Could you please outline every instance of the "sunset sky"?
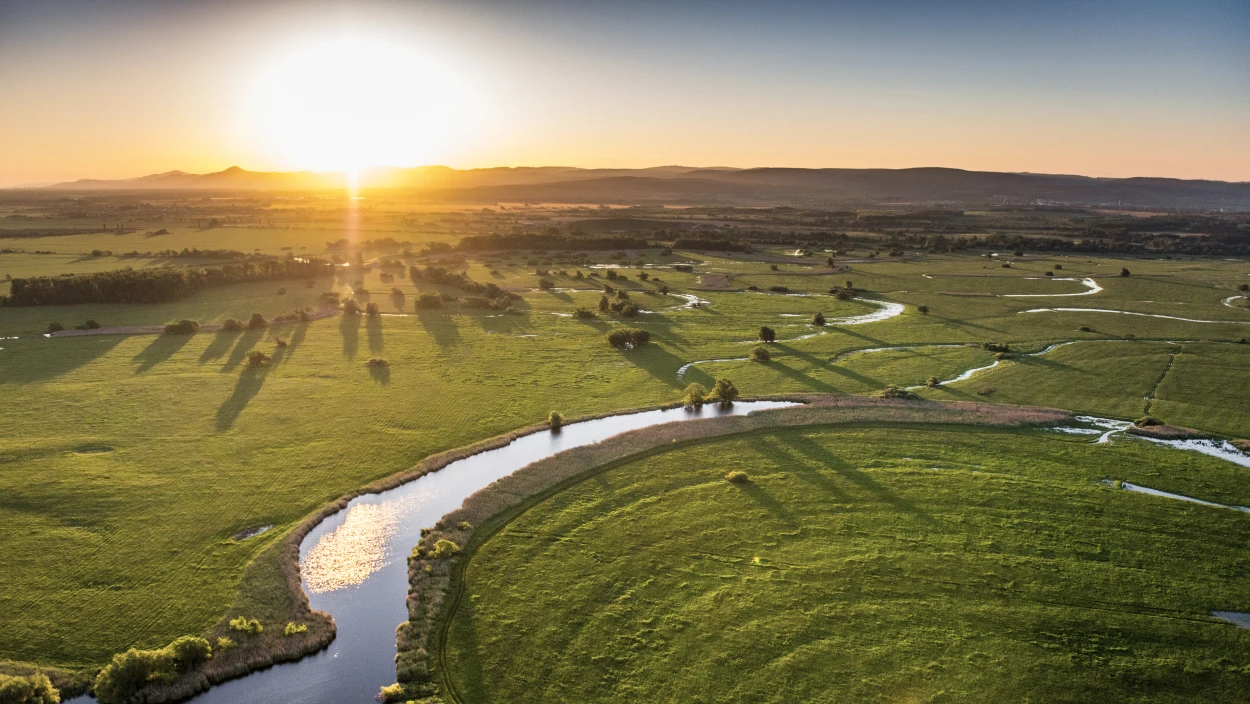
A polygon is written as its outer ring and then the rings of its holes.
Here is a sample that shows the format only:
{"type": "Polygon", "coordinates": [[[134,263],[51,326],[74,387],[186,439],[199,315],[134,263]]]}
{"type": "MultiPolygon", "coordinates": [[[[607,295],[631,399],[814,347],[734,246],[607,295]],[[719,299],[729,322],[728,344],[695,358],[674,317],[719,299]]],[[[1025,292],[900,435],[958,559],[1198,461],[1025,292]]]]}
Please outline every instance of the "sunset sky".
{"type": "Polygon", "coordinates": [[[407,166],[438,163],[463,168],[500,165],[649,166],[662,164],[752,166],[855,167],[945,166],[989,170],[1250,180],[1250,3],[1245,0],[1178,2],[726,2],[266,2],[4,0],[0,5],[0,186],[88,177],[116,178],[170,170],[215,171],[235,164],[255,170],[336,169],[379,163],[407,166]]]}

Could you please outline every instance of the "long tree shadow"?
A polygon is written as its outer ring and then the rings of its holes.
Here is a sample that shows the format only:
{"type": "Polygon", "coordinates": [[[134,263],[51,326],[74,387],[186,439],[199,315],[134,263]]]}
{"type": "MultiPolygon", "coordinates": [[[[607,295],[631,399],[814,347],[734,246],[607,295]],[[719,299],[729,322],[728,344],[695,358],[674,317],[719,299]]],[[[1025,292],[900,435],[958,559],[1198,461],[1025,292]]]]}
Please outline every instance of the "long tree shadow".
{"type": "Polygon", "coordinates": [[[685,364],[684,360],[674,355],[657,344],[647,344],[635,349],[622,352],[622,356],[657,379],[674,388],[683,388],[688,382],[677,378],[676,373],[679,368],[685,364]]]}
{"type": "Polygon", "coordinates": [[[269,366],[247,366],[240,374],[232,394],[219,408],[216,415],[216,430],[220,432],[228,430],[232,427],[240,414],[257,394],[261,388],[268,372],[269,366]]]}
{"type": "Polygon", "coordinates": [[[374,354],[382,353],[384,346],[381,316],[368,316],[365,325],[368,344],[370,352],[374,354]]]}
{"type": "Polygon", "coordinates": [[[794,450],[816,463],[829,468],[842,477],[856,484],[883,502],[889,504],[899,510],[913,515],[927,523],[935,523],[931,517],[909,501],[899,496],[877,481],[869,474],[848,464],[819,443],[800,433],[792,433],[784,436],[794,450]]]}
{"type": "Polygon", "coordinates": [[[388,386],[390,382],[391,373],[389,365],[369,365],[368,369],[372,379],[383,386],[388,386]]]}
{"type": "Polygon", "coordinates": [[[784,466],[787,461],[793,465],[803,468],[793,472],[793,476],[811,485],[818,491],[830,497],[835,503],[845,504],[853,502],[852,497],[828,477],[818,471],[811,469],[810,463],[804,458],[800,457],[790,448],[778,441],[776,436],[769,435],[757,437],[756,442],[764,455],[784,466]]]}
{"type": "Polygon", "coordinates": [[[391,293],[390,299],[393,306],[397,312],[404,312],[406,305],[406,297],[404,293],[400,292],[391,293]]]}
{"type": "Polygon", "coordinates": [[[748,481],[738,485],[743,492],[770,512],[777,518],[793,526],[796,522],[794,514],[788,510],[784,504],[766,491],[754,481],[748,481]]]}
{"type": "Polygon", "coordinates": [[[449,314],[430,310],[418,309],[417,318],[439,347],[449,347],[459,345],[460,337],[457,325],[449,314]]]}
{"type": "Polygon", "coordinates": [[[158,364],[168,359],[190,341],[192,335],[159,335],[143,350],[134,356],[131,360],[139,363],[135,370],[135,374],[140,374],[149,370],[158,364]]]}
{"type": "Polygon", "coordinates": [[[349,359],[354,359],[359,349],[359,332],[361,325],[361,315],[342,315],[340,322],[339,329],[343,342],[343,355],[349,359]]]}
{"type": "Polygon", "coordinates": [[[230,355],[223,367],[222,371],[230,371],[238,367],[243,361],[248,353],[262,338],[264,334],[264,329],[257,328],[255,329],[248,329],[238,338],[230,355]]]}
{"type": "Polygon", "coordinates": [[[32,343],[22,340],[17,344],[5,342],[5,373],[0,373],[0,385],[34,383],[58,377],[103,356],[127,338],[122,335],[86,336],[49,340],[37,340],[32,343]],[[48,353],[46,345],[53,345],[54,353],[48,353]],[[20,368],[21,374],[12,372],[20,368]]]}
{"type": "Polygon", "coordinates": [[[215,360],[225,355],[230,349],[240,335],[240,331],[231,331],[221,330],[215,334],[214,338],[201,354],[199,360],[201,365],[210,361],[215,360]]]}

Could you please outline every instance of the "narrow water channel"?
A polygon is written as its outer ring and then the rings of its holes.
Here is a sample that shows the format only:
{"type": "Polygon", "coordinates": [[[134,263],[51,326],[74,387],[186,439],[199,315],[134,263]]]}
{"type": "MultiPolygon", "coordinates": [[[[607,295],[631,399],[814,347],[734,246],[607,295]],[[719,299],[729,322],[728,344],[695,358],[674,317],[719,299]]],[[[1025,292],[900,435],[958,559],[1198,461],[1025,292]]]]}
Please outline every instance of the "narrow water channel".
{"type": "MultiPolygon", "coordinates": [[[[566,425],[558,435],[544,431],[519,438],[511,444],[451,463],[442,469],[385,492],[356,497],[345,509],[325,519],[300,542],[300,560],[303,583],[313,609],[329,612],[337,622],[337,637],[326,650],[293,663],[283,664],[218,685],[188,701],[198,704],[271,704],[278,701],[305,704],[367,704],[374,701],[380,687],[394,682],[395,628],[407,619],[406,598],[408,586],[406,556],[419,539],[421,528],[433,526],[443,515],[459,507],[468,496],[528,464],[567,449],[592,444],[621,433],[664,423],[721,415],[744,415],[754,411],[797,405],[791,402],[737,402],[730,407],[706,406],[700,410],[668,409],[620,415],[566,425]]],[[[72,700],[76,704],[94,701],[88,696],[72,700]]]]}

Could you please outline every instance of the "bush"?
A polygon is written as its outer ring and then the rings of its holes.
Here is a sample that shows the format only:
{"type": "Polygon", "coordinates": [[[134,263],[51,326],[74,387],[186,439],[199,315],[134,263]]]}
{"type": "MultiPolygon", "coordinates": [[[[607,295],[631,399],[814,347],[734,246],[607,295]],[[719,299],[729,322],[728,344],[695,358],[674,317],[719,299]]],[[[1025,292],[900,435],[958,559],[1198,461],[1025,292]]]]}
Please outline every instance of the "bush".
{"type": "Polygon", "coordinates": [[[993,341],[983,342],[981,346],[984,350],[999,353],[1008,353],[1011,351],[1008,344],[1001,344],[993,341]]]}
{"type": "Polygon", "coordinates": [[[272,359],[266,354],[259,350],[252,350],[247,353],[247,361],[249,366],[254,367],[259,367],[268,363],[272,359]]]}
{"type": "Polygon", "coordinates": [[[925,315],[929,314],[930,310],[927,305],[921,305],[916,308],[918,312],[925,315]]]}
{"type": "Polygon", "coordinates": [[[365,311],[366,315],[372,317],[376,317],[380,315],[380,308],[376,302],[370,302],[366,304],[365,311]]]}
{"type": "Polygon", "coordinates": [[[650,276],[646,271],[638,272],[637,278],[644,282],[649,280],[650,276]]]}
{"type": "Polygon", "coordinates": [[[223,636],[216,639],[216,647],[218,651],[224,651],[236,647],[237,643],[232,639],[228,637],[223,636]]]}
{"type": "Polygon", "coordinates": [[[693,266],[684,264],[677,264],[673,265],[673,269],[680,272],[689,273],[693,273],[693,266]]]}
{"type": "Polygon", "coordinates": [[[343,301],[342,308],[344,315],[356,315],[360,313],[361,309],[358,303],[353,298],[348,298],[343,301]]]}
{"type": "Polygon", "coordinates": [[[631,303],[624,303],[619,311],[621,316],[626,317],[635,317],[639,315],[639,310],[635,304],[631,303]]]}
{"type": "Polygon", "coordinates": [[[598,305],[598,309],[602,312],[607,312],[610,308],[610,302],[606,295],[601,297],[598,305]]]}
{"type": "Polygon", "coordinates": [[[1141,427],[1150,427],[1163,425],[1162,421],[1149,415],[1134,420],[1134,425],[1141,427]]]}
{"type": "Polygon", "coordinates": [[[183,319],[176,323],[167,324],[164,329],[165,334],[193,334],[199,331],[200,325],[197,321],[187,319],[183,319]]]}
{"type": "Polygon", "coordinates": [[[55,321],[48,324],[47,331],[49,334],[57,332],[64,330],[64,326],[60,323],[55,321]]]}
{"type": "Polygon", "coordinates": [[[1131,273],[1127,268],[1122,268],[1119,275],[1122,277],[1128,277],[1132,274],[1131,273]]]}
{"type": "Polygon", "coordinates": [[[57,704],[61,701],[59,693],[47,676],[41,673],[37,673],[20,677],[0,674],[0,704],[57,704]]]}
{"type": "Polygon", "coordinates": [[[564,421],[563,415],[556,411],[551,411],[548,418],[548,421],[551,431],[558,431],[562,428],[564,421]]]}
{"type": "Polygon", "coordinates": [[[89,319],[82,324],[75,327],[78,330],[93,330],[98,329],[101,327],[99,323],[93,319],[89,319]]]}
{"type": "Polygon", "coordinates": [[[555,283],[545,278],[541,278],[538,283],[539,288],[542,290],[550,290],[555,288],[555,283]]]}
{"type": "Polygon", "coordinates": [[[789,291],[788,287],[779,285],[773,285],[775,286],[770,286],[768,290],[775,293],[788,293],[789,291]]]}
{"type": "Polygon", "coordinates": [[[995,387],[989,386],[984,386],[975,393],[982,396],[987,396],[992,394],[996,391],[995,387]]]}
{"type": "Polygon", "coordinates": [[[1092,331],[1090,327],[1088,326],[1081,326],[1077,329],[1081,332],[1090,332],[1092,331]]]}
{"type": "Polygon", "coordinates": [[[1055,264],[1053,268],[1055,269],[1053,270],[1062,270],[1063,268],[1062,264],[1055,264]]]}
{"type": "Polygon", "coordinates": [[[610,345],[622,349],[629,349],[650,343],[650,334],[648,331],[636,328],[619,328],[607,333],[606,338],[610,345]]]}
{"type": "Polygon", "coordinates": [[[760,341],[767,343],[773,343],[776,339],[776,333],[774,329],[768,326],[761,326],[759,329],[758,337],[760,341]]]}
{"type": "Polygon", "coordinates": [[[386,359],[380,358],[371,358],[366,362],[366,366],[371,367],[388,367],[389,363],[386,359]]]}
{"type": "Polygon", "coordinates": [[[250,318],[247,325],[248,329],[260,329],[268,326],[268,322],[262,314],[258,313],[253,313],[250,318]]]}
{"type": "Polygon", "coordinates": [[[238,617],[229,621],[229,626],[233,631],[251,634],[252,635],[258,635],[263,632],[263,625],[256,619],[247,619],[244,617],[238,617]]]}
{"type": "Polygon", "coordinates": [[[1245,292],[1250,291],[1250,284],[1246,284],[1242,283],[1238,288],[1239,291],[1245,292]]]}
{"type": "Polygon", "coordinates": [[[1045,276],[1049,277],[1053,277],[1054,275],[1053,271],[1046,271],[1045,274],[1045,276]]]}
{"type": "Polygon", "coordinates": [[[178,668],[185,671],[211,658],[212,654],[212,649],[208,641],[204,638],[191,636],[183,636],[174,640],[168,647],[178,668]]]}
{"type": "Polygon", "coordinates": [[[666,284],[660,286],[658,290],[661,295],[666,295],[670,292],[670,288],[666,284]]]}
{"type": "Polygon", "coordinates": [[[459,551],[460,547],[455,543],[446,539],[440,539],[435,543],[433,551],[430,553],[431,559],[443,559],[450,558],[459,551]]]}
{"type": "Polygon", "coordinates": [[[159,650],[139,650],[134,648],[113,656],[112,661],[99,672],[94,683],[94,693],[100,704],[119,704],[132,700],[142,687],[150,683],[169,683],[176,676],[174,659],[171,652],[165,649],[159,650]]]}
{"type": "Polygon", "coordinates": [[[581,319],[589,319],[597,317],[596,313],[591,309],[584,307],[578,307],[574,312],[574,317],[581,319]]]}
{"type": "Polygon", "coordinates": [[[810,324],[817,326],[826,326],[826,320],[822,312],[817,312],[813,317],[810,324]]]}
{"type": "Polygon", "coordinates": [[[422,309],[431,309],[441,307],[442,303],[442,297],[439,293],[431,292],[423,292],[417,295],[415,302],[415,308],[419,310],[422,309]]]}
{"type": "Polygon", "coordinates": [[[700,406],[705,402],[707,395],[707,389],[699,383],[691,383],[684,391],[683,404],[686,406],[700,406]]]}
{"type": "Polygon", "coordinates": [[[935,388],[941,384],[937,376],[930,376],[926,381],[926,385],[931,388],[935,388]]]}
{"type": "Polygon", "coordinates": [[[338,305],[340,299],[340,293],[335,291],[327,291],[320,294],[320,300],[325,303],[338,305]]]}
{"type": "Polygon", "coordinates": [[[244,330],[244,324],[241,320],[230,318],[222,323],[222,331],[233,332],[244,330]]]}
{"type": "Polygon", "coordinates": [[[284,636],[288,637],[294,635],[308,632],[308,625],[301,623],[287,622],[284,628],[284,636]]]}
{"type": "Polygon", "coordinates": [[[736,484],[743,484],[748,482],[749,478],[746,472],[740,471],[731,471],[725,475],[726,481],[736,484]]]}
{"type": "Polygon", "coordinates": [[[751,352],[749,356],[752,361],[763,363],[766,363],[770,361],[770,354],[768,348],[761,346],[756,346],[751,352]]]}
{"type": "Polygon", "coordinates": [[[917,398],[913,392],[895,385],[888,385],[880,393],[881,398],[907,399],[917,398]]]}
{"type": "Polygon", "coordinates": [[[724,378],[718,378],[715,382],[714,386],[706,400],[713,400],[718,401],[723,404],[730,404],[739,397],[739,392],[731,380],[724,378]]]}
{"type": "Polygon", "coordinates": [[[280,348],[284,348],[289,345],[289,341],[285,338],[279,336],[275,339],[275,343],[276,347],[280,348]]]}
{"type": "Polygon", "coordinates": [[[381,687],[381,688],[376,698],[385,704],[397,704],[407,700],[406,694],[403,685],[397,683],[381,687]]]}

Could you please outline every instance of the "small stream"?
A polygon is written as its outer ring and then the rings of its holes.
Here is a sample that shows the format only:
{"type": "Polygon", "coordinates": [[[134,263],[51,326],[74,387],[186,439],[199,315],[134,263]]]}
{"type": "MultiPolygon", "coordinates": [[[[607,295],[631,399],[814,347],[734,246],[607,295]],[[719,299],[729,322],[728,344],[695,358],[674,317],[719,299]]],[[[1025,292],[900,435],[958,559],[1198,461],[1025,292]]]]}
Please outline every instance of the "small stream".
{"type": "MultiPolygon", "coordinates": [[[[558,433],[541,431],[520,438],[505,446],[453,462],[440,470],[384,492],[356,497],[345,509],[325,519],[302,540],[299,550],[303,585],[313,609],[329,612],[337,622],[337,636],[327,649],[293,663],[283,664],[218,685],[188,701],[198,704],[271,704],[278,701],[305,704],[367,704],[374,701],[381,687],[395,682],[396,627],[407,618],[407,553],[419,541],[421,528],[433,526],[443,515],[460,507],[467,497],[499,479],[535,461],[567,449],[592,444],[624,432],[670,422],[723,415],[745,415],[754,411],[799,405],[791,402],[738,402],[727,408],[710,405],[697,410],[675,409],[645,411],[568,424],[558,433]]],[[[94,701],[90,696],[71,700],[76,704],[94,701]]]]}

